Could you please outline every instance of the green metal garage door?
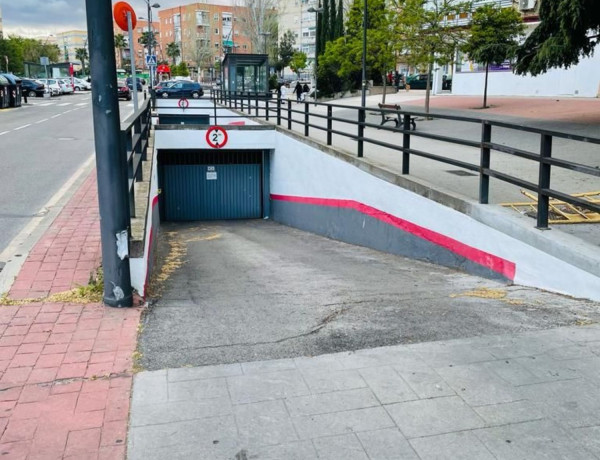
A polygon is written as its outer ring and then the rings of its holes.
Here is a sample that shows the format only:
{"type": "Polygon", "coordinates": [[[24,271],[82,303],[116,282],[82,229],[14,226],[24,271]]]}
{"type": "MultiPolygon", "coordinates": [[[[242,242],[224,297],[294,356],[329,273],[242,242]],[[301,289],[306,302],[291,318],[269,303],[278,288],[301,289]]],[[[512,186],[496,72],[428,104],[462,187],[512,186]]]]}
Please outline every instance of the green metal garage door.
{"type": "Polygon", "coordinates": [[[169,221],[182,221],[262,218],[261,199],[262,195],[261,166],[262,151],[248,151],[229,152],[223,151],[168,151],[159,153],[159,180],[161,184],[162,216],[169,221]]]}

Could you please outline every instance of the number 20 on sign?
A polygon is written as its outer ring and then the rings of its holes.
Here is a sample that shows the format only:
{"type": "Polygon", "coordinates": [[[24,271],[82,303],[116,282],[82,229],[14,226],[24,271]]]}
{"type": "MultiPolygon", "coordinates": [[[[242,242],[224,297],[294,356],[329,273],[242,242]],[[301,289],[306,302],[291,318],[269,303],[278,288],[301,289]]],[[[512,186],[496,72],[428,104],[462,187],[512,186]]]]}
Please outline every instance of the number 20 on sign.
{"type": "Polygon", "coordinates": [[[224,147],[227,143],[228,139],[228,135],[226,130],[219,126],[211,126],[207,131],[206,136],[206,140],[209,146],[213,147],[218,149],[224,147]]]}

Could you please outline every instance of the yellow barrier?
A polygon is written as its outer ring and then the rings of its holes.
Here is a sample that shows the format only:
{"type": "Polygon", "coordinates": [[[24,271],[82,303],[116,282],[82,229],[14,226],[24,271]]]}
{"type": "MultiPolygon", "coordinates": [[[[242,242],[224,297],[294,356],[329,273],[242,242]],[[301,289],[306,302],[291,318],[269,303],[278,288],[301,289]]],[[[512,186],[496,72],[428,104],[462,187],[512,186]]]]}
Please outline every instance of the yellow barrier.
{"type": "MultiPolygon", "coordinates": [[[[600,213],[595,212],[552,198],[549,202],[549,224],[599,223],[600,223],[600,213]]],[[[529,202],[501,203],[500,206],[509,207],[519,212],[530,216],[535,217],[537,213],[537,196],[521,189],[521,193],[533,201],[529,202]]],[[[595,192],[591,192],[572,194],[573,197],[583,198],[588,201],[595,204],[600,204],[600,191],[595,192]]]]}

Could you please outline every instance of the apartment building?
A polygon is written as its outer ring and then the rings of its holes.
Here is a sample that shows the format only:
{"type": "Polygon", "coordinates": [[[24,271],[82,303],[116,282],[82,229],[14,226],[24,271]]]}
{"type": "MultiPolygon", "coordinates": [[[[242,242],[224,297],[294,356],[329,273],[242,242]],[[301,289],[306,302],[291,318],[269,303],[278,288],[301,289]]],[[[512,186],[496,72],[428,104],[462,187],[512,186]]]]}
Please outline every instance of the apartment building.
{"type": "Polygon", "coordinates": [[[161,10],[158,13],[160,23],[159,60],[163,60],[176,63],[185,62],[191,70],[193,74],[201,79],[207,79],[213,77],[225,53],[249,53],[253,52],[249,33],[246,26],[247,22],[247,7],[239,6],[240,2],[223,0],[213,0],[209,2],[199,2],[161,10]],[[170,43],[175,43],[179,46],[180,55],[174,59],[167,54],[167,50],[170,43]]]}
{"type": "Polygon", "coordinates": [[[66,62],[70,62],[79,61],[76,56],[77,48],[83,48],[87,49],[88,39],[86,30],[71,30],[70,31],[58,32],[52,37],[52,41],[58,46],[61,51],[61,58],[66,62]]]}
{"type": "Polygon", "coordinates": [[[296,49],[303,52],[307,55],[309,64],[312,68],[315,56],[316,32],[316,13],[312,13],[308,11],[311,8],[318,8],[318,0],[279,0],[278,8],[279,12],[279,25],[278,29],[279,39],[289,30],[293,31],[296,41],[296,49]]]}

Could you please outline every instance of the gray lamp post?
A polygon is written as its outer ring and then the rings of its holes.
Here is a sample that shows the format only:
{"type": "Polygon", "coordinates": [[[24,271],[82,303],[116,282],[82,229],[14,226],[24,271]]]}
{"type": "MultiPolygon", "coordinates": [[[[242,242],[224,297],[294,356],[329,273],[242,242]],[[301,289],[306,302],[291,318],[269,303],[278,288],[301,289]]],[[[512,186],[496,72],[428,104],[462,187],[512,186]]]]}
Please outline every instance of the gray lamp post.
{"type": "Polygon", "coordinates": [[[364,108],[366,105],[366,88],[367,84],[366,77],[366,64],[367,42],[367,23],[368,19],[367,0],[364,0],[363,9],[363,32],[362,55],[362,83],[361,102],[361,106],[364,108]]]}
{"type": "Polygon", "coordinates": [[[317,48],[319,34],[318,23],[319,23],[318,19],[318,15],[323,12],[323,8],[318,8],[310,7],[307,11],[311,13],[315,13],[316,26],[315,47],[314,75],[315,79],[315,96],[314,94],[315,104],[316,104],[318,96],[317,76],[318,54],[318,46],[317,48]]]}
{"type": "MultiPolygon", "coordinates": [[[[151,8],[159,8],[160,6],[157,2],[151,5],[149,0],[145,0],[147,4],[148,10],[148,55],[153,55],[154,37],[152,23],[152,12],[151,8]]],[[[151,65],[149,67],[149,80],[151,89],[154,85],[154,77],[151,65]]]]}
{"type": "Polygon", "coordinates": [[[263,36],[263,50],[264,54],[267,54],[267,48],[266,44],[267,40],[267,37],[271,35],[271,32],[259,32],[259,35],[263,36]]]}

